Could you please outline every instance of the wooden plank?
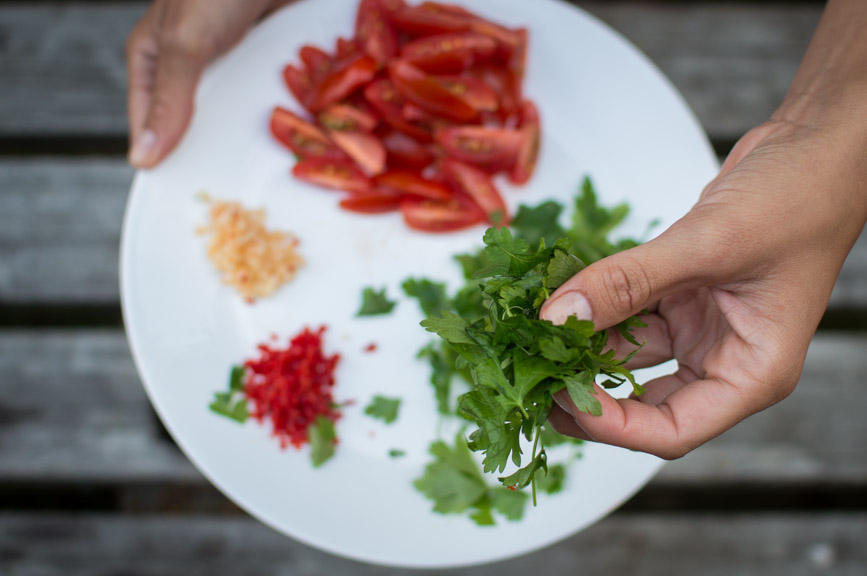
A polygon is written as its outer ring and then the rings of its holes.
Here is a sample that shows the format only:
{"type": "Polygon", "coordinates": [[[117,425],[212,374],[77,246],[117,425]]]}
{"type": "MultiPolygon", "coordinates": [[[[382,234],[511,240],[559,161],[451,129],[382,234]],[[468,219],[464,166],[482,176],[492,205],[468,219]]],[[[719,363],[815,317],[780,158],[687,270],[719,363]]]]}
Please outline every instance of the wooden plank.
{"type": "MultiPolygon", "coordinates": [[[[681,91],[713,138],[729,142],[773,113],[785,93],[820,14],[821,6],[801,3],[765,5],[719,3],[576,2],[624,34],[653,59],[681,91]]],[[[127,32],[145,9],[146,2],[91,3],[0,4],[0,97],[0,137],[65,135],[122,136],[126,133],[123,45],[127,32]]]]}
{"type": "Polygon", "coordinates": [[[158,422],[136,373],[124,336],[117,329],[111,331],[0,333],[0,443],[0,479],[12,482],[28,480],[44,482],[131,482],[161,479],[202,481],[199,474],[168,438],[161,437],[158,422]]]}
{"type": "MultiPolygon", "coordinates": [[[[867,515],[862,513],[801,515],[613,515],[592,527],[549,548],[505,562],[447,571],[456,576],[516,576],[533,572],[543,566],[546,574],[665,576],[687,574],[714,576],[771,574],[849,576],[862,575],[867,561],[867,551],[862,541],[867,528],[867,515]]],[[[0,515],[0,572],[16,576],[82,576],[96,574],[135,574],[139,576],[159,576],[178,573],[215,576],[242,574],[264,576],[281,574],[371,576],[406,574],[407,570],[372,566],[332,556],[288,539],[251,519],[208,516],[154,517],[0,515]]]]}
{"type": "MultiPolygon", "coordinates": [[[[0,295],[0,302],[98,304],[118,302],[118,250],[123,211],[133,171],[122,161],[98,159],[60,160],[59,159],[0,160],[0,295]]],[[[867,233],[862,235],[844,266],[831,300],[831,308],[867,308],[867,233]]]]}
{"type": "Polygon", "coordinates": [[[45,302],[86,303],[118,302],[118,261],[120,232],[125,203],[133,171],[121,160],[102,160],[82,159],[71,161],[49,160],[21,160],[0,162],[0,286],[0,300],[8,302],[45,302]]]}
{"type": "MultiPolygon", "coordinates": [[[[0,466],[0,482],[46,481],[69,482],[119,482],[160,481],[186,483],[205,482],[171,443],[161,435],[132,363],[123,334],[119,330],[52,332],[0,331],[0,466]]],[[[867,435],[867,419],[863,419],[863,374],[867,372],[867,336],[818,335],[810,349],[803,378],[793,395],[776,407],[755,416],[681,460],[667,465],[654,482],[661,486],[694,485],[725,482],[775,483],[779,485],[839,484],[864,485],[867,475],[867,452],[862,441],[867,435]]]]}

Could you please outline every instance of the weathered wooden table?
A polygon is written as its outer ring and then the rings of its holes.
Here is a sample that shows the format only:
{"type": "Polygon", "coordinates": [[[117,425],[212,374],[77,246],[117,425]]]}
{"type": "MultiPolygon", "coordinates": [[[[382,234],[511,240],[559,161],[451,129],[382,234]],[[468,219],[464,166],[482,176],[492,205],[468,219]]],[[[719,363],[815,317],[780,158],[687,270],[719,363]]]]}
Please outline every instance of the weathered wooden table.
{"type": "MultiPolygon", "coordinates": [[[[391,574],[396,572],[337,559],[284,538],[240,512],[213,489],[179,452],[155,417],[133,367],[121,325],[117,279],[118,243],[122,212],[132,174],[124,160],[126,132],[123,45],[126,33],[145,8],[144,2],[16,2],[0,1],[0,575],[182,574],[391,574]]],[[[603,522],[552,548],[508,563],[455,572],[462,574],[580,573],[585,574],[867,574],[867,391],[867,237],[862,237],[846,263],[826,316],[810,350],[801,383],[790,398],[668,466],[638,496],[603,522]]],[[[743,132],[767,118],[783,96],[820,15],[821,3],[612,2],[581,4],[616,28],[650,55],[688,99],[722,156],[743,132]]]]}

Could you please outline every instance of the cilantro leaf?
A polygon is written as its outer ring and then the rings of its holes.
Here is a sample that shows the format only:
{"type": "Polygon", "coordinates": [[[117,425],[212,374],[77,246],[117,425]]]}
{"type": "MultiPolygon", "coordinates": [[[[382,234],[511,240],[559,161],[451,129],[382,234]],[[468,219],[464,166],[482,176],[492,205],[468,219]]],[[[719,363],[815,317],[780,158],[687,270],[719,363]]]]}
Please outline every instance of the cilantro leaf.
{"type": "Polygon", "coordinates": [[[393,459],[401,458],[405,456],[406,454],[407,453],[403,450],[397,449],[391,449],[388,453],[389,457],[393,459]]]}
{"type": "Polygon", "coordinates": [[[357,316],[361,317],[368,316],[384,315],[391,313],[396,303],[387,299],[385,287],[381,291],[377,291],[370,287],[366,287],[363,291],[362,296],[362,304],[357,316]]]}
{"type": "Polygon", "coordinates": [[[399,398],[391,398],[375,395],[370,404],[365,408],[364,413],[374,418],[382,420],[388,425],[396,421],[401,401],[399,398]]]}
{"type": "Polygon", "coordinates": [[[335,453],[336,437],[336,430],[334,422],[329,418],[319,415],[309,429],[309,438],[311,446],[311,457],[314,467],[319,467],[332,457],[335,453]]]}

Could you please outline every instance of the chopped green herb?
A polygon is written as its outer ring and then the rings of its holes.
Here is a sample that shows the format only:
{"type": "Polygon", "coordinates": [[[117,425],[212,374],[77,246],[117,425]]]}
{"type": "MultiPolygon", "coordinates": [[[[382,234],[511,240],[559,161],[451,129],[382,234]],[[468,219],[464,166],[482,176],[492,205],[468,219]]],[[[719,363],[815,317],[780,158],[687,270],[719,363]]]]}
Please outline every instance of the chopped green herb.
{"type": "Polygon", "coordinates": [[[362,304],[357,316],[361,317],[368,316],[385,315],[391,313],[396,304],[387,298],[385,288],[379,291],[377,291],[370,287],[366,287],[363,291],[362,296],[362,304]]]}
{"type": "Polygon", "coordinates": [[[243,394],[243,381],[245,370],[243,366],[233,366],[230,371],[228,392],[219,392],[215,393],[215,399],[209,405],[210,410],[215,413],[226,417],[241,423],[245,423],[249,416],[247,401],[243,394]]]}
{"type": "Polygon", "coordinates": [[[389,457],[394,459],[404,457],[407,453],[403,450],[397,449],[393,449],[388,452],[389,457]]]}
{"type": "Polygon", "coordinates": [[[378,395],[372,399],[370,404],[365,408],[364,413],[374,418],[382,420],[387,424],[391,424],[398,418],[398,414],[401,401],[399,398],[390,398],[378,395]]]}
{"type": "Polygon", "coordinates": [[[311,457],[314,467],[319,467],[333,456],[335,452],[336,438],[336,429],[333,421],[327,417],[319,415],[309,429],[309,438],[311,446],[311,457]]]}
{"type": "Polygon", "coordinates": [[[434,511],[443,514],[469,513],[470,518],[479,525],[492,525],[496,523],[491,510],[499,512],[510,520],[518,520],[522,517],[527,499],[527,495],[521,492],[514,492],[501,486],[492,487],[487,484],[463,437],[459,434],[453,447],[441,441],[431,444],[430,451],[435,459],[426,466],[423,476],[414,481],[414,486],[434,503],[434,511]]]}
{"type": "MultiPolygon", "coordinates": [[[[469,436],[468,449],[483,453],[483,471],[502,473],[511,462],[518,470],[499,479],[506,486],[519,489],[532,484],[535,502],[535,477],[545,477],[540,489],[550,493],[563,485],[564,467],[548,468],[545,448],[565,441],[545,425],[552,406],[554,393],[565,388],[580,410],[595,414],[601,413],[601,406],[592,386],[598,377],[604,377],[603,387],[616,387],[628,381],[637,395],[643,392],[630,373],[612,351],[605,352],[608,332],[596,332],[592,323],[571,318],[561,327],[539,319],[540,307],[558,287],[591,262],[638,244],[635,240],[608,241],[609,233],[628,216],[628,207],[623,204],[610,209],[600,206],[590,179],[585,179],[576,201],[570,230],[560,226],[561,205],[548,201],[534,208],[520,207],[510,228],[491,228],[484,233],[484,251],[457,257],[468,283],[450,299],[441,284],[415,278],[403,286],[407,294],[418,299],[424,312],[441,311],[421,323],[426,329],[439,335],[442,341],[426,348],[419,354],[430,361],[439,411],[450,411],[448,404],[450,385],[456,374],[468,374],[473,388],[458,398],[458,413],[478,426],[469,436]],[[527,461],[521,447],[522,438],[534,446],[527,461]]],[[[635,316],[615,327],[629,342],[641,347],[630,331],[645,324],[635,316]]],[[[486,505],[474,506],[477,519],[487,520],[495,501],[489,496],[486,505]]]]}

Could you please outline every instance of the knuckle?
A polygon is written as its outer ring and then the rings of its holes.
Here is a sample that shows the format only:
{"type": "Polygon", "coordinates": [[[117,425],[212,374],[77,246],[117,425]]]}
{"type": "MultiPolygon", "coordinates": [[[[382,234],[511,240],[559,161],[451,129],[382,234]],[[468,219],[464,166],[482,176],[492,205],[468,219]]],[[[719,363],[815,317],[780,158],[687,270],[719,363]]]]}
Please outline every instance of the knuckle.
{"type": "Polygon", "coordinates": [[[601,295],[613,310],[631,313],[643,307],[652,293],[652,286],[649,275],[641,263],[633,259],[621,258],[603,269],[601,280],[603,289],[601,295]]]}
{"type": "Polygon", "coordinates": [[[209,39],[209,35],[204,34],[197,22],[185,19],[163,29],[160,35],[160,43],[161,49],[172,56],[196,60],[207,58],[213,47],[213,41],[209,39]]]}

